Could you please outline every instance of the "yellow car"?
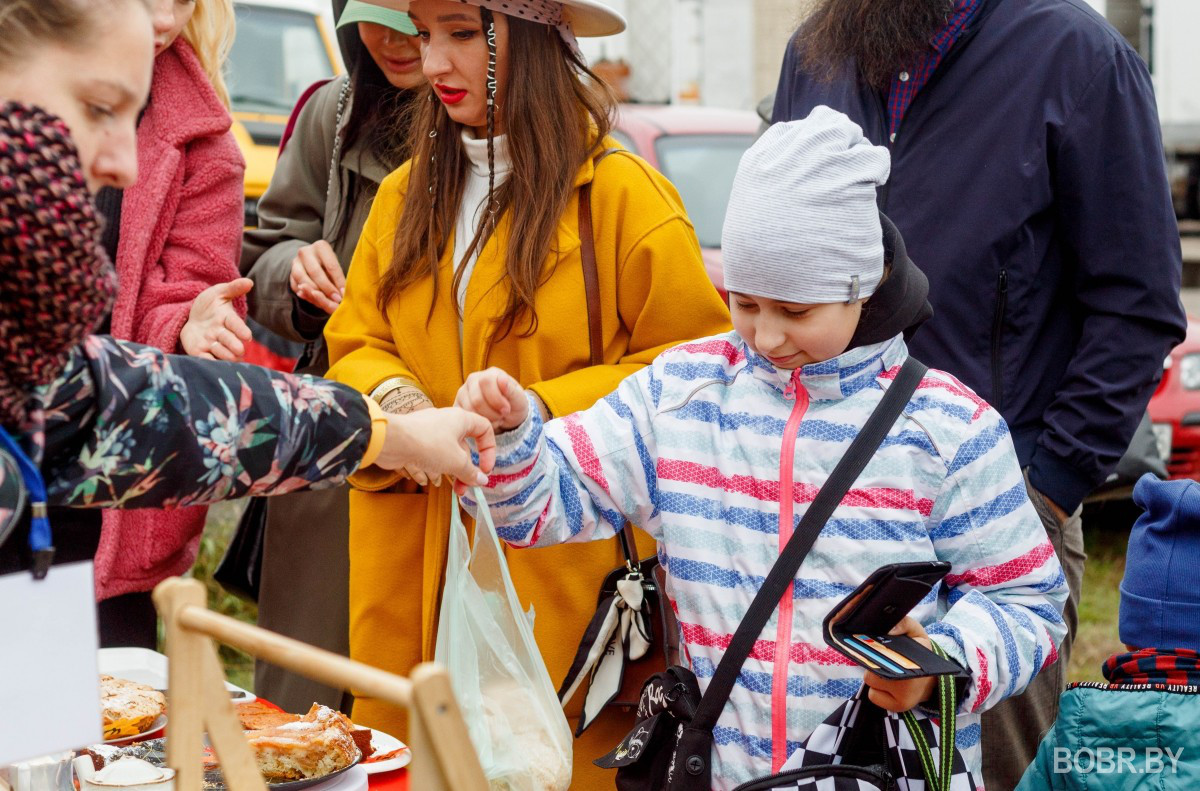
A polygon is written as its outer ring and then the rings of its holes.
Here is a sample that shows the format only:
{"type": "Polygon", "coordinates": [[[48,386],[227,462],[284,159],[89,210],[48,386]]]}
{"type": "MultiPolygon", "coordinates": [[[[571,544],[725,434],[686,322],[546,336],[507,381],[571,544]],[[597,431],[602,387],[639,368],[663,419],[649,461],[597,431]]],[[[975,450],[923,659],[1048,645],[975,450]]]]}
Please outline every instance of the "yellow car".
{"type": "Polygon", "coordinates": [[[245,202],[245,224],[249,227],[257,226],[257,205],[273,174],[281,138],[292,109],[304,90],[317,81],[328,79],[342,72],[327,0],[234,0],[238,30],[226,69],[232,107],[233,133],[246,161],[244,188],[245,202]]]}

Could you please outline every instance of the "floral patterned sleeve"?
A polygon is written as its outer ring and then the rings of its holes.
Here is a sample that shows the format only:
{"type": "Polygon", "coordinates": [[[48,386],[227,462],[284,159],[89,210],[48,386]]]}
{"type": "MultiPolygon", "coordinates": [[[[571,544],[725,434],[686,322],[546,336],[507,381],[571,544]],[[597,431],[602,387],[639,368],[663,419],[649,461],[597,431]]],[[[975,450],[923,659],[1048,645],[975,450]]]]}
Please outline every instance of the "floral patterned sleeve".
{"type": "Polygon", "coordinates": [[[371,420],[362,395],[342,385],[308,376],[284,374],[260,367],[165,354],[156,349],[103,336],[90,336],[73,351],[64,372],[41,392],[45,432],[42,468],[51,504],[118,508],[183,507],[254,495],[270,495],[338,485],[357,469],[371,437],[371,420]]]}

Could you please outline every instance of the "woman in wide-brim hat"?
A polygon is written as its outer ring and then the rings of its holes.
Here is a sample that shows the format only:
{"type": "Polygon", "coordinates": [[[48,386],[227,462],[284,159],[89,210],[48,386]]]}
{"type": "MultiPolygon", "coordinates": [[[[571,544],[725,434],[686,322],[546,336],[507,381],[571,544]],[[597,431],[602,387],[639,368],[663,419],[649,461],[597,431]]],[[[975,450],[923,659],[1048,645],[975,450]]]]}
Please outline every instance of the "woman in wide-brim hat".
{"type": "MultiPolygon", "coordinates": [[[[565,415],[589,406],[669,346],[729,328],[728,312],[706,277],[696,236],[675,188],[648,164],[627,152],[600,157],[620,145],[610,137],[612,98],[586,68],[574,36],[616,33],[625,26],[621,17],[599,3],[582,0],[412,0],[407,9],[422,40],[425,75],[430,83],[413,127],[413,158],[381,184],[350,269],[342,302],[325,328],[333,378],[374,395],[386,410],[401,411],[451,404],[467,373],[499,365],[535,392],[548,415],[565,415]],[[589,185],[598,288],[601,365],[589,365],[589,327],[578,211],[580,188],[589,185]]],[[[453,497],[449,487],[388,476],[360,476],[350,499],[350,656],[402,674],[433,653],[453,497]]],[[[553,682],[561,682],[591,616],[603,576],[624,561],[615,544],[512,554],[508,559],[519,595],[536,609],[535,634],[553,682]]],[[[573,788],[611,788],[612,778],[590,764],[628,732],[633,716],[610,710],[577,741],[573,788]]],[[[371,697],[355,702],[354,719],[389,732],[403,727],[403,712],[371,697]]],[[[580,712],[577,698],[567,712],[572,719],[580,712]]]]}

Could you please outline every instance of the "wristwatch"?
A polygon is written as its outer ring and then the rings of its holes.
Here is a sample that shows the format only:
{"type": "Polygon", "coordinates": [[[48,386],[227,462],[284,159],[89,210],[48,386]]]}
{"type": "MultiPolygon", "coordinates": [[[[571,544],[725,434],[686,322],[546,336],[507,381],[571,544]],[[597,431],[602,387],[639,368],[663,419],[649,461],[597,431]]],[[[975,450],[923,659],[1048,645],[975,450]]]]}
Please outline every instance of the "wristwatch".
{"type": "Polygon", "coordinates": [[[369,397],[378,404],[382,405],[383,400],[393,391],[405,387],[412,387],[420,389],[419,385],[412,379],[405,377],[392,377],[385,380],[377,386],[370,392],[369,397]]]}

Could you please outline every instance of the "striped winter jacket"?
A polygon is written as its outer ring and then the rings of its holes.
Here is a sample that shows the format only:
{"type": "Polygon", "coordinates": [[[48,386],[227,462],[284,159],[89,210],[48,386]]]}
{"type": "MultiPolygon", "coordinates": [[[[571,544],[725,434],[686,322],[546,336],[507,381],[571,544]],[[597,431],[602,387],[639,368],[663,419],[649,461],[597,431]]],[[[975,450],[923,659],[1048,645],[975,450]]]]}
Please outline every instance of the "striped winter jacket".
{"type": "MultiPolygon", "coordinates": [[[[727,333],[670,349],[590,409],[542,425],[535,408],[524,425],[498,437],[500,457],[486,493],[501,538],[516,547],[608,538],[628,519],[655,537],[688,660],[703,691],[733,633],[797,522],[909,354],[901,337],[793,371],[779,370],[754,353],[738,334],[727,333]]],[[[1067,596],[1066,579],[1025,489],[1007,427],[992,407],[948,374],[930,370],[881,447],[825,526],[793,582],[793,592],[768,623],[746,663],[715,731],[714,786],[723,790],[773,771],[819,722],[861,685],[863,671],[823,644],[820,623],[829,610],[875,569],[889,563],[941,559],[953,564],[944,584],[911,612],[938,643],[972,673],[958,720],[957,744],[978,777],[981,711],[1024,688],[1038,672],[1055,660],[1065,629],[1060,610],[1067,596]]]]}

